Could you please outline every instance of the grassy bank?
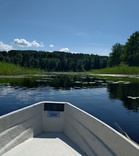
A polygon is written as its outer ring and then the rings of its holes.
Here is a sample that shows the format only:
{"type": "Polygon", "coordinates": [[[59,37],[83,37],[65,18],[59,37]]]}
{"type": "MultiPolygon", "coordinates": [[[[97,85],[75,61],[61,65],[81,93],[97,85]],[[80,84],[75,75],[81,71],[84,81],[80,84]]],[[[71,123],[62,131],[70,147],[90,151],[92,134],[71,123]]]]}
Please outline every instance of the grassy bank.
{"type": "Polygon", "coordinates": [[[90,71],[91,74],[115,74],[113,75],[118,74],[122,74],[126,75],[124,77],[122,76],[109,76],[111,75],[100,76],[108,80],[113,81],[128,81],[134,83],[139,83],[139,67],[132,67],[121,65],[123,66],[120,66],[108,68],[93,70],[90,71]]]}
{"type": "Polygon", "coordinates": [[[42,72],[41,70],[37,69],[31,69],[19,66],[20,65],[9,64],[11,63],[0,62],[0,75],[17,75],[30,74],[34,74],[42,72]]]}
{"type": "Polygon", "coordinates": [[[106,68],[102,69],[92,70],[90,72],[94,74],[119,74],[134,75],[139,75],[139,67],[135,67],[123,66],[119,66],[115,67],[106,68]]]}

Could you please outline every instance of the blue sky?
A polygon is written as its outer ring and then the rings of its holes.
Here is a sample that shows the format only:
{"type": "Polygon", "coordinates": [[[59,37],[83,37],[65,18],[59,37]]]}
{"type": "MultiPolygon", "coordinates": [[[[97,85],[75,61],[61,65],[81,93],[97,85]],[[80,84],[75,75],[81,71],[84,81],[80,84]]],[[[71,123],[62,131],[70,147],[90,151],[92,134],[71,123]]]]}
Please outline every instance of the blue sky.
{"type": "Polygon", "coordinates": [[[117,43],[125,44],[127,40],[135,31],[139,31],[139,0],[0,0],[0,51],[5,50],[7,51],[12,49],[27,50],[27,49],[49,51],[62,51],[84,53],[103,55],[108,55],[111,51],[112,46],[117,43]]]}

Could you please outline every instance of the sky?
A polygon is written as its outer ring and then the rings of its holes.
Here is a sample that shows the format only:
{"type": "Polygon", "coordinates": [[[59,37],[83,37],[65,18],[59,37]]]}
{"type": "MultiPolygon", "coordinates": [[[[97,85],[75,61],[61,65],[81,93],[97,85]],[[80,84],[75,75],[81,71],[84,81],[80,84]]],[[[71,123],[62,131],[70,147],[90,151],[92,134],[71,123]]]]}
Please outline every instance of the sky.
{"type": "Polygon", "coordinates": [[[8,51],[13,49],[18,50],[25,50],[50,51],[62,51],[76,53],[82,53],[102,55],[109,55],[111,51],[113,45],[117,43],[124,44],[128,41],[127,40],[134,32],[139,31],[139,0],[0,0],[0,51],[8,51]]]}

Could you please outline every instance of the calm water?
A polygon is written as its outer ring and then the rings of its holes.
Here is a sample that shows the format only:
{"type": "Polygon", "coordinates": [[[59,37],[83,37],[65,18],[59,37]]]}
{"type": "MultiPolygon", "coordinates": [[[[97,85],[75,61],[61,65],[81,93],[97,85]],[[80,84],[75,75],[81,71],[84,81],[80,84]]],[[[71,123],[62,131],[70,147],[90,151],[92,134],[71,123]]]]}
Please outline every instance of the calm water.
{"type": "Polygon", "coordinates": [[[56,76],[50,75],[52,76],[48,76],[36,78],[9,79],[11,78],[4,79],[0,78],[0,115],[2,115],[23,107],[33,104],[33,103],[45,100],[50,101],[66,101],[71,103],[86,111],[91,114],[105,122],[115,129],[117,130],[115,123],[118,123],[123,130],[126,131],[129,136],[134,140],[139,143],[139,99],[134,97],[139,97],[139,84],[123,83],[124,82],[118,83],[108,83],[104,80],[95,79],[91,77],[87,76],[61,76],[56,76]]]}

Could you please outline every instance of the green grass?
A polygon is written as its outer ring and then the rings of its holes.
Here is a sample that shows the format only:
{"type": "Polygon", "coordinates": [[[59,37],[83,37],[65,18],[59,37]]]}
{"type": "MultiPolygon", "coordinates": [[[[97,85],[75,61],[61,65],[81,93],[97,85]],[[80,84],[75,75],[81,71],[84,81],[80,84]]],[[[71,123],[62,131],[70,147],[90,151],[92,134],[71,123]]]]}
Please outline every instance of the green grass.
{"type": "Polygon", "coordinates": [[[41,70],[37,69],[33,69],[22,67],[18,65],[10,64],[11,63],[0,62],[0,75],[17,75],[30,74],[34,74],[42,72],[41,70]]]}
{"type": "Polygon", "coordinates": [[[119,66],[107,68],[94,70],[89,71],[94,74],[119,74],[134,75],[139,75],[139,67],[131,67],[124,65],[123,66],[119,66]]]}

